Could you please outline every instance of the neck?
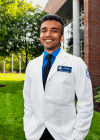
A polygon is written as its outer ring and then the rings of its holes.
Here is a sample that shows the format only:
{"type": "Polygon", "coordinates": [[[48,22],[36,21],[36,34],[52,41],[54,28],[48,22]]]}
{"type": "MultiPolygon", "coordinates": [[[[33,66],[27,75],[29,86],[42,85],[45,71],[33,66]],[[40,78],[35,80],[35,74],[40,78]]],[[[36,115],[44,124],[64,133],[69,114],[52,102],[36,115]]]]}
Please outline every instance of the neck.
{"type": "Polygon", "coordinates": [[[48,49],[44,48],[45,51],[50,54],[56,50],[60,48],[61,47],[54,49],[48,49]]]}

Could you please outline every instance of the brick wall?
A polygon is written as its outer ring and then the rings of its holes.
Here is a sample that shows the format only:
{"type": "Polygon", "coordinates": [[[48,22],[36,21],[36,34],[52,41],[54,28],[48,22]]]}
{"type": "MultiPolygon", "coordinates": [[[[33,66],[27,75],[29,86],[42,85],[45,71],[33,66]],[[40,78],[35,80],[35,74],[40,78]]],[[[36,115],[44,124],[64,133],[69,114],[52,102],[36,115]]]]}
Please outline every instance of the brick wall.
{"type": "Polygon", "coordinates": [[[47,4],[44,9],[44,11],[45,11],[50,14],[55,14],[60,8],[67,0],[49,0],[47,4]]]}
{"type": "Polygon", "coordinates": [[[91,78],[93,86],[93,88],[98,87],[96,86],[100,86],[100,0],[84,0],[84,39],[85,43],[84,45],[85,55],[84,60],[86,63],[89,69],[89,71],[91,78]]]}

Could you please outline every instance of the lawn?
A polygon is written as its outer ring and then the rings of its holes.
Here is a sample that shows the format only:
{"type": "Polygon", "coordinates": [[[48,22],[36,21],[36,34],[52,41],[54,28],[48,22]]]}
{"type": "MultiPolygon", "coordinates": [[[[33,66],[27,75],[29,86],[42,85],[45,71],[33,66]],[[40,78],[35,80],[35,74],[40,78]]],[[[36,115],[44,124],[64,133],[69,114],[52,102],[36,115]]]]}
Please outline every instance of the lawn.
{"type": "MultiPolygon", "coordinates": [[[[25,82],[21,81],[0,81],[0,85],[7,85],[4,87],[0,87],[0,140],[25,140],[25,135],[23,129],[23,121],[24,109],[24,105],[23,107],[24,102],[22,94],[23,84],[25,82]]],[[[86,138],[85,140],[100,140],[100,113],[94,111],[94,116],[93,118],[91,127],[89,133],[86,138]]]]}
{"type": "Polygon", "coordinates": [[[23,83],[25,83],[22,81],[0,81],[0,85],[2,84],[7,86],[5,87],[1,87],[0,90],[0,140],[25,140],[25,137],[23,129],[23,119],[24,109],[24,105],[23,107],[24,102],[22,94],[23,83]]]}

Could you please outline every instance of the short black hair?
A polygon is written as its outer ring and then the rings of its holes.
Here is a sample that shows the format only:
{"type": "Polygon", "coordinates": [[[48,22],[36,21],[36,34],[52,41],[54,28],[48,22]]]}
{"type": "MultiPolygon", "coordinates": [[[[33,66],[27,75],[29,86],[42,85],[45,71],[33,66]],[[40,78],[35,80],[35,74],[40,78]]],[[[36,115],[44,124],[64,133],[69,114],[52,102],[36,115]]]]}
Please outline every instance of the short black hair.
{"type": "Polygon", "coordinates": [[[55,20],[59,22],[60,22],[61,26],[62,24],[62,29],[61,34],[63,35],[64,28],[64,24],[61,18],[57,15],[54,15],[48,14],[44,16],[43,17],[41,21],[41,24],[46,21],[49,20],[55,20]]]}

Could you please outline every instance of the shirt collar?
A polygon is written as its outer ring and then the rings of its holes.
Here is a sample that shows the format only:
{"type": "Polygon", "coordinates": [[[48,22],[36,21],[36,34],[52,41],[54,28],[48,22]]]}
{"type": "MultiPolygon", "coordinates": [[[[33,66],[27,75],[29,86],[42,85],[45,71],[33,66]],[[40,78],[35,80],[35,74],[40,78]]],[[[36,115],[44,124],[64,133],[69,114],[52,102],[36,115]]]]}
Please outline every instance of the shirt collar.
{"type": "MultiPolygon", "coordinates": [[[[62,48],[58,48],[58,49],[51,53],[54,57],[55,59],[56,57],[57,56],[61,49],[62,48]]],[[[43,61],[46,57],[47,53],[48,54],[44,49],[44,54],[43,61]]]]}

